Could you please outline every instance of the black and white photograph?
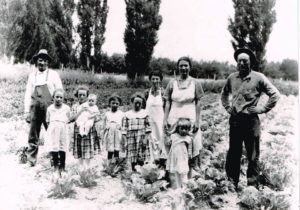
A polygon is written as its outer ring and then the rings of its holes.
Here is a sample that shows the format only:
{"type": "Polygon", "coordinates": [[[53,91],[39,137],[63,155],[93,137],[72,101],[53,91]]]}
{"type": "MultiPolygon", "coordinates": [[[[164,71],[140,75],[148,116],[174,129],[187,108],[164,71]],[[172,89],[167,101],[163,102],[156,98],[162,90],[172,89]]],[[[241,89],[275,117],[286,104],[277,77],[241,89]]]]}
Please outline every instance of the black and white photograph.
{"type": "Polygon", "coordinates": [[[299,0],[86,0],[0,0],[0,143],[0,210],[193,210],[300,210],[300,181],[299,106],[299,9],[299,0]]]}

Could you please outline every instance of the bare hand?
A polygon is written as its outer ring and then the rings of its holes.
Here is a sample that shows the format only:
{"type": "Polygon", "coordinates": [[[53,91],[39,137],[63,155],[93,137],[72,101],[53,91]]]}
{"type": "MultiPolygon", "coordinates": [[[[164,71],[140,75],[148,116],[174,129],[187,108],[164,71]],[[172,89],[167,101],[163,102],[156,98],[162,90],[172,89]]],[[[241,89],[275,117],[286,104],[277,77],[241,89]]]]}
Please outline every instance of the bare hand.
{"type": "Polygon", "coordinates": [[[167,121],[163,121],[165,122],[163,123],[165,132],[167,132],[171,126],[167,121]]]}
{"type": "Polygon", "coordinates": [[[192,132],[195,133],[199,130],[199,124],[195,124],[194,126],[193,124],[192,132]]]}
{"type": "Polygon", "coordinates": [[[88,111],[88,107],[83,106],[80,111],[81,113],[87,111],[88,111]]]}
{"type": "Polygon", "coordinates": [[[263,108],[256,106],[250,106],[252,107],[248,107],[247,109],[250,114],[259,114],[264,113],[264,112],[263,108]]]}
{"type": "Polygon", "coordinates": [[[146,133],[145,138],[143,140],[143,145],[147,145],[149,140],[149,135],[150,134],[146,133]]]}
{"type": "Polygon", "coordinates": [[[233,107],[229,107],[225,110],[230,114],[234,114],[235,112],[234,113],[234,108],[233,107]]]}

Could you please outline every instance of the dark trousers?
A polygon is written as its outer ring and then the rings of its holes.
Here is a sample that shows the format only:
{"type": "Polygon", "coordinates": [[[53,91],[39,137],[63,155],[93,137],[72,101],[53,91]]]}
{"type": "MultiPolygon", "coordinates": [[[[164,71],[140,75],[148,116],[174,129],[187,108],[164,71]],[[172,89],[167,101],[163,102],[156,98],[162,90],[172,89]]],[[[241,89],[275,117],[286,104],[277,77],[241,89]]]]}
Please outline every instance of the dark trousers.
{"type": "Polygon", "coordinates": [[[237,185],[239,181],[242,150],[244,141],[247,154],[248,163],[247,176],[249,185],[249,180],[255,180],[259,173],[259,167],[258,163],[259,159],[260,135],[260,121],[258,115],[236,114],[231,116],[229,120],[230,127],[230,131],[229,136],[230,136],[229,145],[229,150],[227,154],[226,165],[226,171],[228,178],[232,179],[235,183],[237,185]]]}
{"type": "Polygon", "coordinates": [[[65,166],[66,154],[64,151],[60,151],[56,152],[53,151],[51,152],[52,156],[53,164],[54,168],[62,170],[65,170],[65,166]]]}
{"type": "Polygon", "coordinates": [[[47,107],[38,102],[36,102],[31,105],[30,112],[31,117],[30,118],[30,128],[28,141],[29,145],[27,152],[28,162],[29,160],[33,166],[34,164],[35,166],[38,152],[39,135],[40,137],[41,126],[44,125],[45,129],[47,129],[46,118],[46,111],[47,107]]]}

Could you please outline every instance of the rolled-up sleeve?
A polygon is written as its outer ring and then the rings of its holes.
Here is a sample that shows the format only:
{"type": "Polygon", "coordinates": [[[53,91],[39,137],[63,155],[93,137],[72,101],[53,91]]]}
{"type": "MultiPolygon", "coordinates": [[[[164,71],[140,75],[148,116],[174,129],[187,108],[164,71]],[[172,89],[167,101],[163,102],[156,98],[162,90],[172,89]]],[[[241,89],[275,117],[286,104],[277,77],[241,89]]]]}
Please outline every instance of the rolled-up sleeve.
{"type": "Polygon", "coordinates": [[[269,98],[267,102],[264,106],[264,112],[267,112],[271,110],[276,104],[280,98],[280,94],[277,88],[263,75],[262,76],[262,80],[261,78],[260,85],[261,91],[265,93],[265,94],[269,96],[269,98]]]}
{"type": "Polygon", "coordinates": [[[195,79],[195,100],[199,100],[204,96],[204,92],[201,84],[200,81],[195,79]]]}
{"type": "Polygon", "coordinates": [[[26,87],[25,95],[24,100],[24,112],[27,113],[30,111],[31,98],[33,86],[32,75],[31,73],[28,78],[27,84],[26,87]]]}
{"type": "Polygon", "coordinates": [[[226,110],[230,107],[229,96],[230,92],[231,94],[231,89],[230,78],[228,78],[225,84],[225,85],[222,90],[221,95],[221,101],[223,106],[226,110]]]}
{"type": "Polygon", "coordinates": [[[63,89],[63,87],[61,79],[58,73],[57,72],[53,72],[55,73],[54,76],[54,81],[55,89],[63,89]]]}

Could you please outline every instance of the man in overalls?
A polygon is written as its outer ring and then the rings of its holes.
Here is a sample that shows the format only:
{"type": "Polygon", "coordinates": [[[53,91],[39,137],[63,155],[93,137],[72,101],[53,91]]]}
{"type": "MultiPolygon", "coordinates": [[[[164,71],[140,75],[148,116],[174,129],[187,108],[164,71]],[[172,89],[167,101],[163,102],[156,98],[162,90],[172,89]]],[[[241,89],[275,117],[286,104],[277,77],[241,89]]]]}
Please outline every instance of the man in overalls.
{"type": "Polygon", "coordinates": [[[35,166],[37,158],[39,138],[42,124],[44,125],[45,129],[47,129],[46,118],[46,114],[47,108],[52,102],[52,95],[55,90],[62,87],[62,83],[58,73],[52,70],[48,69],[48,62],[51,61],[51,57],[48,54],[47,50],[42,49],[33,57],[33,61],[37,64],[37,69],[29,75],[27,84],[26,88],[24,105],[25,109],[26,122],[30,124],[30,128],[28,140],[27,158],[29,166],[35,166]]]}

